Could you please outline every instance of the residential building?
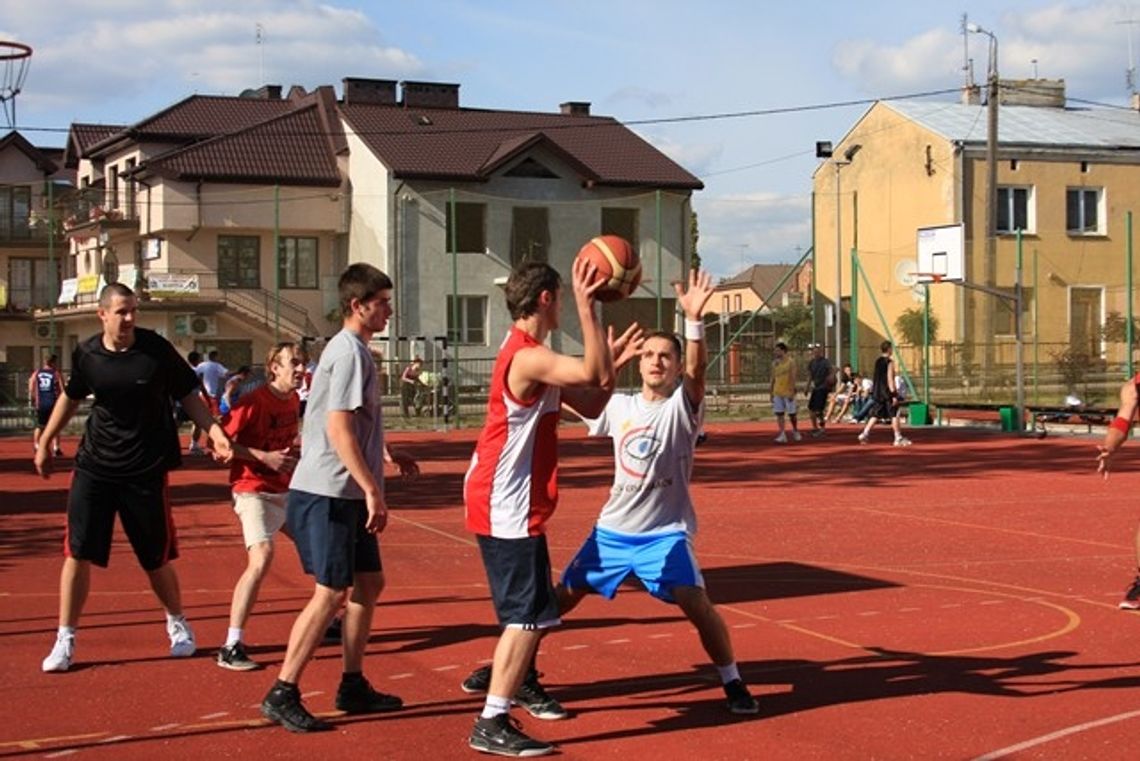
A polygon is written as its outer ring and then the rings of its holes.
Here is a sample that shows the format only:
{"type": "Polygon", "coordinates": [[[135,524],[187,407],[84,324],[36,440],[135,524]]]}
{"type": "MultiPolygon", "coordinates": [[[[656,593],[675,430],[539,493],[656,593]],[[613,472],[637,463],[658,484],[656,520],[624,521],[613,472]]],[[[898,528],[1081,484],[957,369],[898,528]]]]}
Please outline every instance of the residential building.
{"type": "MultiPolygon", "coordinates": [[[[1020,230],[1023,287],[1022,327],[1026,343],[1037,342],[1042,355],[1072,347],[1093,357],[1119,362],[1124,348],[1105,343],[1100,330],[1110,312],[1127,313],[1125,282],[1126,213],[1140,208],[1140,123],[1134,110],[1066,107],[1063,81],[1030,80],[1001,83],[996,169],[995,254],[987,257],[987,113],[970,89],[961,102],[897,101],[875,103],[850,129],[814,174],[814,240],[818,293],[826,303],[836,303],[836,255],[840,257],[843,309],[849,312],[853,284],[851,249],[857,250],[859,267],[859,353],[865,364],[876,355],[877,345],[905,309],[923,307],[923,287],[916,283],[916,244],[918,228],[962,224],[964,231],[964,281],[1012,295],[1015,283],[1020,230]],[[837,236],[837,209],[842,228],[837,236]]],[[[934,366],[970,360],[1007,368],[1015,363],[1015,323],[1011,300],[983,291],[944,283],[930,286],[931,309],[941,325],[938,338],[955,348],[931,359],[934,366]]]]}

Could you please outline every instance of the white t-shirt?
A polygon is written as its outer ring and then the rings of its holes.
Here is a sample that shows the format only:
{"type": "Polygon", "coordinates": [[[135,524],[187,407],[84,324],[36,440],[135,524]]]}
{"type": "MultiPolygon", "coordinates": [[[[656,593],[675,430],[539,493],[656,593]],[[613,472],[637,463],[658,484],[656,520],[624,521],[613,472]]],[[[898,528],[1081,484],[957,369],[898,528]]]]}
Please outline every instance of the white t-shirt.
{"type": "Polygon", "coordinates": [[[586,421],[592,436],[610,436],[614,442],[615,474],[610,497],[602,509],[597,525],[608,530],[630,534],[646,534],[680,530],[695,534],[697,529],[695,512],[689,491],[695,442],[702,425],[704,409],[691,410],[681,385],[667,400],[649,401],[640,394],[614,394],[599,418],[586,421]]]}
{"type": "Polygon", "coordinates": [[[383,425],[374,360],[361,338],[350,330],[342,329],[327,344],[314,374],[302,432],[302,451],[289,488],[334,498],[363,499],[364,493],[341,460],[327,435],[327,418],[330,411],[353,411],[353,430],[362,454],[378,485],[383,493],[383,454],[384,448],[383,425]]]}

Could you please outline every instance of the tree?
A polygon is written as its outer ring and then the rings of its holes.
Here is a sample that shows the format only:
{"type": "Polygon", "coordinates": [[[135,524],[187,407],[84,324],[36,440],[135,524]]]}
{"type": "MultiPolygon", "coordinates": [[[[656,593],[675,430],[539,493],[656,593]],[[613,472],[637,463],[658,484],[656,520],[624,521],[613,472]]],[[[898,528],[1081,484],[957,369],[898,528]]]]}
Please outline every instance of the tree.
{"type": "Polygon", "coordinates": [[[795,303],[773,309],[770,316],[778,340],[783,340],[790,348],[797,349],[805,348],[813,339],[813,313],[809,306],[795,303]]]}
{"type": "MultiPolygon", "coordinates": [[[[1116,311],[1110,311],[1106,317],[1105,322],[1101,330],[1103,340],[1112,343],[1124,343],[1127,337],[1126,329],[1127,327],[1127,321],[1123,315],[1116,311]]],[[[1133,323],[1133,339],[1140,338],[1140,321],[1134,318],[1133,323]]]]}
{"type": "MultiPolygon", "coordinates": [[[[904,310],[895,321],[895,329],[901,338],[901,343],[917,346],[923,344],[923,330],[924,310],[916,307],[904,310]]],[[[929,339],[931,344],[936,341],[940,323],[936,315],[932,314],[929,317],[929,339]]]]}
{"type": "Polygon", "coordinates": [[[691,223],[690,230],[690,245],[692,254],[691,261],[691,268],[699,270],[702,262],[698,249],[699,239],[699,224],[698,215],[695,210],[690,210],[690,219],[691,223]]]}

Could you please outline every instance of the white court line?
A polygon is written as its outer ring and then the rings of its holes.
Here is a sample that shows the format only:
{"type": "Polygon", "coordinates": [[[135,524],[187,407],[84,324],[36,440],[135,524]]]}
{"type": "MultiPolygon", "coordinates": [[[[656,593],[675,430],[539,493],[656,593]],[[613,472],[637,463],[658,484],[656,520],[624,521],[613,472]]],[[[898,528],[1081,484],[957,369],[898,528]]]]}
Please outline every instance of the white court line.
{"type": "Polygon", "coordinates": [[[604,644],[624,644],[632,642],[627,638],[618,638],[620,639],[615,639],[604,642],[604,644]]]}
{"type": "Polygon", "coordinates": [[[1075,725],[1004,748],[996,750],[973,759],[973,761],[995,761],[1033,747],[1073,734],[1140,716],[1140,709],[1100,719],[1075,725]]]}
{"type": "Polygon", "coordinates": [[[78,751],[75,749],[67,749],[64,750],[45,755],[44,758],[58,758],[74,754],[78,751]]]}
{"type": "Polygon", "coordinates": [[[736,629],[751,628],[756,626],[756,624],[752,622],[744,623],[733,624],[732,628],[736,629]]]}
{"type": "Polygon", "coordinates": [[[132,735],[118,735],[116,736],[109,737],[99,741],[99,744],[107,744],[119,742],[126,740],[132,739],[132,735]]]}
{"type": "Polygon", "coordinates": [[[404,673],[400,674],[395,674],[388,677],[393,680],[410,678],[414,676],[414,673],[404,673]]]}
{"type": "Polygon", "coordinates": [[[1003,604],[1004,600],[985,600],[978,603],[981,605],[992,605],[1003,604]]]}
{"type": "Polygon", "coordinates": [[[563,647],[563,650],[566,651],[579,650],[588,648],[590,646],[587,644],[577,644],[575,645],[571,645],[563,647]]]}
{"type": "Polygon", "coordinates": [[[865,611],[857,613],[860,616],[873,616],[878,615],[881,613],[878,611],[865,611]]]}
{"type": "Polygon", "coordinates": [[[453,670],[458,668],[458,665],[448,665],[436,667],[432,670],[438,672],[453,670]]]}
{"type": "MultiPolygon", "coordinates": [[[[171,723],[150,728],[150,732],[160,732],[165,731],[179,727],[182,724],[178,723],[171,723]]],[[[260,707],[260,704],[251,707],[257,708],[260,707]]]]}
{"type": "Polygon", "coordinates": [[[673,636],[671,633],[659,633],[657,634],[648,635],[650,639],[656,639],[669,638],[673,636]]]}
{"type": "Polygon", "coordinates": [[[913,612],[917,612],[922,610],[918,607],[905,607],[907,608],[901,608],[898,612],[902,613],[913,612]]]}
{"type": "Polygon", "coordinates": [[[307,692],[302,694],[302,699],[306,699],[311,697],[318,696],[324,694],[324,691],[318,690],[314,691],[307,692]]]}
{"type": "Polygon", "coordinates": [[[203,715],[198,718],[201,720],[209,720],[213,719],[220,718],[229,714],[229,712],[223,711],[203,715]]]}

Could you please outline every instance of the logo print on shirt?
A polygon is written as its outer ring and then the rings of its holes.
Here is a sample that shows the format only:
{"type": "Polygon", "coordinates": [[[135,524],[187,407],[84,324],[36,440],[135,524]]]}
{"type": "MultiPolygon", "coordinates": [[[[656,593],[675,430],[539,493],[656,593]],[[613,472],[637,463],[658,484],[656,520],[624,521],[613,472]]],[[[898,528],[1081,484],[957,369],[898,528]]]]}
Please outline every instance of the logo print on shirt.
{"type": "Polygon", "coordinates": [[[629,429],[622,437],[619,446],[619,460],[622,470],[631,476],[637,478],[641,478],[645,476],[662,445],[660,440],[654,435],[651,427],[629,429]]]}

